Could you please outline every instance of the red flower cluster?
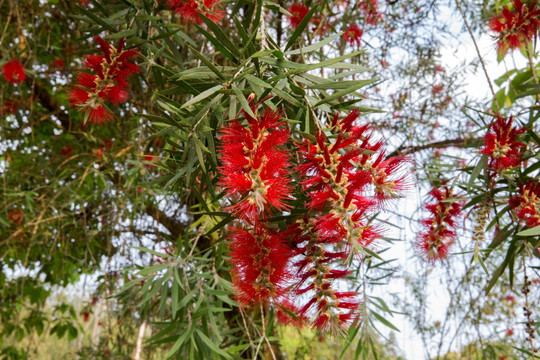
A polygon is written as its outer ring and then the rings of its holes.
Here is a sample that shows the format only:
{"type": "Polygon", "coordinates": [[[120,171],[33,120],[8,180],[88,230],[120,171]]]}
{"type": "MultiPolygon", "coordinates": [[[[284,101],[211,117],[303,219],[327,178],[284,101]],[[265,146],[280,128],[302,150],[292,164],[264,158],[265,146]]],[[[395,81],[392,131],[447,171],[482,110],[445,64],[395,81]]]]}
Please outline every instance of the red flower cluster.
{"type": "Polygon", "coordinates": [[[8,213],[8,217],[11,222],[16,223],[16,224],[21,222],[24,217],[24,212],[20,209],[14,209],[16,210],[12,210],[8,213]]]}
{"type": "Polygon", "coordinates": [[[290,275],[288,271],[288,264],[290,256],[290,250],[285,241],[283,233],[276,232],[261,223],[257,223],[252,227],[248,226],[241,228],[232,228],[229,233],[231,262],[234,266],[233,275],[233,280],[236,291],[235,298],[242,306],[261,304],[266,304],[269,300],[275,303],[288,302],[286,297],[290,275]]]}
{"type": "Polygon", "coordinates": [[[17,60],[11,60],[4,64],[2,68],[2,72],[5,80],[12,84],[16,84],[21,83],[25,80],[26,76],[25,70],[23,65],[17,60]]]}
{"type": "Polygon", "coordinates": [[[382,20],[382,16],[378,9],[379,7],[377,0],[361,0],[359,3],[359,7],[364,14],[365,18],[365,23],[371,25],[375,25],[382,20]]]}
{"type": "Polygon", "coordinates": [[[7,101],[3,103],[0,113],[0,115],[4,115],[15,114],[17,111],[18,107],[17,103],[11,101],[7,101]]]}
{"type": "Polygon", "coordinates": [[[336,331],[355,321],[359,314],[358,307],[360,303],[356,293],[336,291],[336,280],[345,278],[351,273],[347,269],[347,260],[364,252],[363,248],[369,246],[375,239],[380,237],[380,231],[369,223],[375,214],[383,209],[389,200],[397,198],[408,186],[405,177],[400,171],[405,161],[404,157],[392,157],[385,160],[385,154],[382,150],[382,141],[373,142],[369,126],[356,126],[355,121],[360,117],[356,110],[341,120],[335,115],[329,126],[330,138],[321,129],[316,133],[316,144],[306,141],[300,147],[301,164],[296,169],[301,178],[301,184],[310,201],[305,205],[310,212],[308,217],[290,227],[291,241],[296,244],[296,253],[303,259],[295,264],[297,279],[295,288],[298,295],[309,293],[310,300],[301,307],[299,313],[312,321],[319,331],[336,331]]]}
{"type": "Polygon", "coordinates": [[[225,12],[226,11],[212,9],[219,4],[220,0],[169,0],[169,7],[183,19],[187,23],[195,23],[200,24],[203,22],[199,14],[200,13],[215,22],[221,20],[225,12]]]}
{"type": "Polygon", "coordinates": [[[501,58],[505,56],[509,49],[517,49],[525,45],[535,37],[540,26],[540,10],[537,6],[537,0],[531,1],[524,5],[522,0],[513,0],[514,12],[504,7],[501,14],[492,18],[489,24],[490,29],[497,33],[498,49],[498,53],[501,58]]]}
{"type": "Polygon", "coordinates": [[[521,221],[524,222],[527,227],[532,228],[540,225],[540,184],[534,180],[530,180],[524,185],[519,185],[519,194],[509,200],[509,205],[513,208],[517,218],[521,221]]]}
{"type": "Polygon", "coordinates": [[[233,120],[223,131],[222,142],[222,165],[220,169],[222,174],[221,185],[225,188],[227,197],[236,203],[225,210],[231,210],[234,216],[252,223],[274,210],[281,211],[289,209],[286,201],[290,196],[292,190],[290,185],[289,174],[289,155],[280,148],[289,140],[289,130],[281,118],[281,112],[266,109],[262,117],[253,118],[246,114],[249,128],[245,128],[237,120],[233,120]]]}
{"type": "MultiPolygon", "coordinates": [[[[275,210],[282,211],[290,208],[286,201],[292,195],[289,177],[289,155],[281,148],[289,140],[289,130],[285,122],[281,121],[281,112],[266,109],[262,116],[252,117],[243,111],[248,124],[247,128],[234,119],[223,131],[220,153],[222,162],[220,183],[224,187],[226,196],[234,204],[227,208],[238,218],[237,224],[229,232],[231,259],[233,266],[233,281],[236,292],[235,298],[242,306],[264,304],[271,300],[276,303],[289,303],[285,296],[289,274],[287,269],[291,251],[284,241],[284,234],[272,229],[265,222],[266,216],[275,210]]],[[[251,107],[256,113],[259,103],[251,107]]]]}
{"type": "Polygon", "coordinates": [[[297,28],[303,19],[308,13],[309,12],[309,8],[305,5],[301,3],[292,3],[287,10],[292,14],[292,16],[288,16],[289,21],[291,25],[295,28],[297,28]]]}
{"type": "Polygon", "coordinates": [[[456,219],[460,214],[463,206],[463,202],[452,200],[455,196],[447,186],[444,186],[440,189],[435,188],[429,193],[437,202],[433,204],[426,204],[425,208],[431,213],[431,217],[420,221],[427,228],[419,234],[416,245],[426,260],[431,262],[444,259],[448,256],[449,248],[454,242],[457,235],[455,231],[456,219]]]}
{"type": "Polygon", "coordinates": [[[136,50],[123,50],[125,40],[121,39],[116,49],[108,44],[100,37],[95,36],[94,40],[100,47],[104,55],[88,55],[85,61],[85,65],[96,73],[94,74],[79,72],[77,79],[78,84],[69,91],[70,104],[79,107],[85,112],[85,116],[90,122],[100,124],[112,120],[114,116],[107,107],[106,103],[109,102],[115,104],[126,102],[129,96],[127,91],[129,87],[127,80],[131,75],[140,71],[138,66],[132,62],[133,58],[139,56],[136,50]]]}
{"type": "Polygon", "coordinates": [[[518,129],[513,126],[513,117],[506,119],[498,115],[496,119],[489,125],[489,130],[484,137],[484,147],[480,152],[489,156],[489,166],[493,169],[500,170],[512,168],[517,166],[521,163],[522,151],[525,146],[523,143],[517,140],[517,136],[525,131],[525,128],[518,129]]]}
{"type": "MultiPolygon", "coordinates": [[[[381,235],[370,223],[375,214],[384,209],[389,200],[397,198],[407,187],[405,176],[400,172],[405,160],[402,156],[385,159],[382,141],[373,141],[369,127],[354,125],[360,114],[354,111],[341,120],[337,116],[329,123],[327,131],[318,130],[315,145],[307,140],[298,146],[300,163],[296,168],[298,178],[295,182],[307,196],[306,207],[308,211],[303,220],[295,222],[284,231],[272,227],[266,220],[269,214],[291,210],[287,200],[292,198],[292,192],[289,156],[283,147],[289,139],[289,128],[280,118],[281,112],[267,109],[262,116],[251,117],[243,111],[249,126],[244,126],[234,119],[222,132],[220,179],[226,198],[233,204],[226,207],[237,219],[229,233],[235,297],[242,306],[273,303],[278,305],[278,315],[281,321],[300,324],[307,320],[320,331],[339,331],[358,320],[360,300],[355,292],[338,291],[338,282],[345,280],[350,273],[347,263],[381,235]],[[292,320],[283,309],[295,313],[299,318],[292,320]]],[[[251,109],[256,112],[258,104],[251,109]]]]}
{"type": "Polygon", "coordinates": [[[361,38],[363,34],[363,30],[357,25],[355,24],[351,24],[346,30],[344,34],[343,35],[343,40],[348,43],[352,46],[357,45],[355,46],[360,47],[361,42],[361,38]]]}

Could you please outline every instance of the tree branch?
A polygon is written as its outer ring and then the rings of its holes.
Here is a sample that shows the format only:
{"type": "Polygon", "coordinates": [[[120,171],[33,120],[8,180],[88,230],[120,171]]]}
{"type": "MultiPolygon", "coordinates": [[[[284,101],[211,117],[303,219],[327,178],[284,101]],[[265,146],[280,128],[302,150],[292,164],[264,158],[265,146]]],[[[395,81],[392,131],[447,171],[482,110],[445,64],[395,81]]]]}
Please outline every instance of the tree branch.
{"type": "Polygon", "coordinates": [[[465,139],[460,138],[456,139],[449,139],[441,141],[426,144],[422,145],[406,146],[401,146],[393,152],[389,154],[386,158],[389,158],[394,156],[405,155],[429,149],[435,149],[451,147],[478,147],[481,143],[481,139],[477,138],[469,139],[465,139]]]}

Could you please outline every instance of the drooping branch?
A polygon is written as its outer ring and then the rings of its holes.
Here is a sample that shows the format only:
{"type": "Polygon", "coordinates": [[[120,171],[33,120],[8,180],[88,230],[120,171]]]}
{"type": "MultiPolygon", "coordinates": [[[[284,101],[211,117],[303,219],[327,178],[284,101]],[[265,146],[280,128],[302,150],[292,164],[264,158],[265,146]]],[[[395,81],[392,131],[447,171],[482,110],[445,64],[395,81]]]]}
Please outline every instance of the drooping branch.
{"type": "Polygon", "coordinates": [[[400,155],[406,155],[425,150],[430,149],[437,149],[451,147],[478,147],[481,143],[481,139],[477,138],[468,139],[459,138],[455,139],[449,139],[421,145],[405,146],[401,146],[387,156],[387,158],[400,155]]]}

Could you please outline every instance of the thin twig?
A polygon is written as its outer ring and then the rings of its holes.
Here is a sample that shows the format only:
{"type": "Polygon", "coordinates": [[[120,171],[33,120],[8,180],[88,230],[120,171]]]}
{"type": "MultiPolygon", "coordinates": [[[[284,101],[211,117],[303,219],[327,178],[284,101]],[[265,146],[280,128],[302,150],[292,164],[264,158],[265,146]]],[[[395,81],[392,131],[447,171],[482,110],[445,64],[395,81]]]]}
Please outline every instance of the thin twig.
{"type": "MultiPolygon", "coordinates": [[[[470,35],[474,45],[484,72],[486,78],[491,92],[495,99],[495,92],[491,81],[485,64],[472,30],[467,22],[465,14],[461,5],[460,0],[455,0],[456,5],[459,10],[462,17],[465,25],[470,35]]],[[[497,101],[493,101],[496,107],[498,112],[500,111],[499,105],[498,105],[497,101]]]]}

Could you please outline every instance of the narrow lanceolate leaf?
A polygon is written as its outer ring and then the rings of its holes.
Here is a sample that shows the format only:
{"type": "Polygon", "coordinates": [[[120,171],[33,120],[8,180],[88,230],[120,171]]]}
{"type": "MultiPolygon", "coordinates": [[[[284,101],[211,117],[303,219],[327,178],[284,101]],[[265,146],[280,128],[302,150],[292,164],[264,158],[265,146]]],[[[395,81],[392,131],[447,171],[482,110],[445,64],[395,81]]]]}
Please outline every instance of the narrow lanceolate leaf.
{"type": "Polygon", "coordinates": [[[285,47],[285,51],[286,51],[293,45],[296,40],[302,33],[310,21],[313,14],[317,9],[317,7],[313,7],[306,15],[302,20],[291,36],[285,47]]]}
{"type": "Polygon", "coordinates": [[[232,88],[235,93],[235,94],[239,101],[242,108],[247,114],[253,118],[257,117],[256,116],[251,109],[247,100],[241,91],[234,85],[233,84],[232,88]]]}
{"type": "Polygon", "coordinates": [[[287,51],[286,50],[285,55],[290,55],[305,54],[319,49],[325,45],[338,38],[343,34],[341,33],[337,33],[326,38],[312,45],[303,48],[287,51]]]}
{"type": "Polygon", "coordinates": [[[222,89],[222,85],[217,85],[213,87],[204,91],[182,105],[181,108],[186,108],[203,100],[214,94],[221,89],[222,89]]]}
{"type": "Polygon", "coordinates": [[[195,329],[196,334],[197,334],[202,341],[215,353],[221,356],[226,359],[232,359],[232,357],[221,349],[209,338],[201,331],[199,329],[195,329]]]}
{"type": "Polygon", "coordinates": [[[535,236],[540,235],[540,225],[533,228],[521,231],[522,232],[517,233],[517,236],[535,236]]]}
{"type": "Polygon", "coordinates": [[[336,92],[330,96],[327,97],[323,99],[313,106],[315,106],[316,107],[323,104],[330,102],[344,96],[348,95],[370,83],[374,82],[376,80],[366,80],[359,83],[357,83],[345,89],[336,92]]]}

